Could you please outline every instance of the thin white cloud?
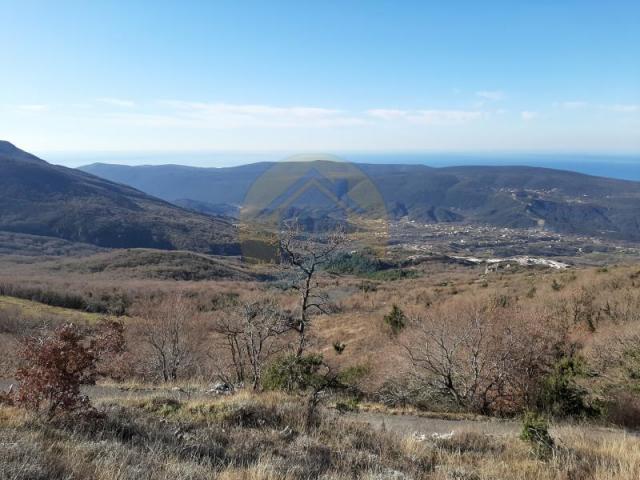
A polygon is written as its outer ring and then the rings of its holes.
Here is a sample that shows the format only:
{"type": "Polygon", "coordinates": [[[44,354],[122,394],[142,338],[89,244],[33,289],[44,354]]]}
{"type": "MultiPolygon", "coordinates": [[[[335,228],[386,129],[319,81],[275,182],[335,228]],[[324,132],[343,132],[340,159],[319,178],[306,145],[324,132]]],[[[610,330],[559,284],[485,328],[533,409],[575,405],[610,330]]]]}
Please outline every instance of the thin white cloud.
{"type": "Polygon", "coordinates": [[[131,108],[135,106],[135,102],[129,100],[117,98],[110,97],[98,98],[97,101],[113,106],[124,108],[131,108]]]}
{"type": "Polygon", "coordinates": [[[185,102],[174,101],[170,102],[163,102],[167,105],[183,111],[202,112],[209,114],[213,114],[244,115],[258,117],[285,117],[308,118],[320,118],[333,117],[344,113],[340,110],[314,107],[276,107],[268,105],[250,104],[203,103],[199,102],[185,102]]]}
{"type": "Polygon", "coordinates": [[[306,106],[280,107],[268,105],[250,104],[207,103],[203,102],[164,101],[159,103],[163,110],[159,113],[139,113],[111,115],[111,119],[124,122],[129,122],[137,125],[190,127],[197,128],[213,128],[217,129],[226,128],[262,127],[280,128],[285,127],[327,127],[359,125],[365,123],[364,119],[347,113],[341,110],[306,106]]]}
{"type": "Polygon", "coordinates": [[[424,110],[418,112],[418,114],[410,117],[411,120],[419,123],[432,124],[457,124],[466,123],[478,119],[482,116],[482,112],[478,111],[454,110],[424,110]]]}
{"type": "Polygon", "coordinates": [[[640,110],[640,105],[632,104],[617,104],[613,105],[610,105],[606,107],[608,109],[615,112],[628,113],[639,112],[640,110]]]}
{"type": "Polygon", "coordinates": [[[490,91],[484,90],[486,91],[480,91],[476,92],[476,96],[485,100],[494,101],[496,101],[501,100],[505,98],[505,93],[499,90],[490,91]]]}
{"type": "Polygon", "coordinates": [[[526,121],[529,121],[539,117],[539,116],[538,112],[532,111],[522,111],[521,114],[521,118],[526,121]]]}
{"type": "Polygon", "coordinates": [[[409,112],[404,110],[392,109],[374,109],[366,111],[366,114],[372,117],[385,120],[391,120],[398,119],[407,118],[409,112]]]}
{"type": "Polygon", "coordinates": [[[553,102],[553,107],[568,110],[576,110],[591,107],[614,112],[625,113],[632,113],[640,111],[640,105],[636,104],[591,104],[585,101],[578,100],[574,101],[553,102]]]}
{"type": "Polygon", "coordinates": [[[580,109],[584,108],[588,106],[588,103],[584,101],[564,101],[562,102],[556,102],[552,105],[556,108],[568,109],[569,110],[580,109]]]}
{"type": "Polygon", "coordinates": [[[191,124],[178,117],[169,115],[149,113],[110,113],[103,116],[104,119],[110,123],[135,127],[148,127],[157,128],[168,127],[173,128],[190,127],[196,128],[200,126],[196,124],[191,124]]]}
{"type": "Polygon", "coordinates": [[[484,113],[474,110],[440,110],[436,109],[428,110],[409,110],[387,109],[372,109],[365,112],[369,116],[387,121],[402,120],[415,124],[438,125],[450,125],[466,123],[481,118],[484,113]]]}
{"type": "Polygon", "coordinates": [[[28,104],[24,105],[20,105],[17,107],[19,111],[26,112],[31,112],[33,113],[47,111],[49,107],[47,106],[49,105],[39,104],[28,104]]]}
{"type": "Polygon", "coordinates": [[[111,122],[138,126],[159,127],[175,127],[203,129],[266,128],[314,128],[358,126],[375,123],[375,121],[394,122],[401,122],[419,125],[455,125],[467,123],[489,114],[478,110],[435,109],[423,110],[377,109],[355,112],[351,112],[339,109],[308,106],[278,106],[258,104],[241,104],[171,101],[159,101],[153,110],[130,112],[111,112],[104,116],[111,122]]]}

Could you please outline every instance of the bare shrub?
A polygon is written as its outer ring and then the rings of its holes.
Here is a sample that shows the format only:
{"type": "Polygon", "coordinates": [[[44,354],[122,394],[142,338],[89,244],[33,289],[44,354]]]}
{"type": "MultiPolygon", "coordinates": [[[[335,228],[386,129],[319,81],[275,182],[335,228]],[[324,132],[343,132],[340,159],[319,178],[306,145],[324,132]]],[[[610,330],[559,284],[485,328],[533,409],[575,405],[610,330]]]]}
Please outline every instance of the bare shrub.
{"type": "Polygon", "coordinates": [[[0,406],[13,406],[15,403],[15,396],[13,390],[13,385],[10,385],[9,390],[5,391],[0,390],[0,406]]]}
{"type": "Polygon", "coordinates": [[[635,428],[640,427],[640,401],[637,393],[640,388],[640,336],[637,332],[637,323],[613,327],[607,330],[601,329],[599,337],[593,341],[586,353],[589,365],[597,374],[595,385],[591,385],[600,395],[604,400],[604,411],[607,419],[615,424],[635,428]]]}
{"type": "Polygon", "coordinates": [[[484,305],[459,305],[461,311],[453,312],[441,309],[437,312],[429,312],[423,317],[414,319],[416,337],[413,342],[406,345],[406,350],[416,375],[420,377],[426,387],[433,394],[448,397],[457,407],[480,409],[488,408],[489,392],[498,386],[493,384],[500,379],[496,371],[503,358],[499,358],[498,345],[493,331],[495,319],[491,312],[487,312],[484,305]]]}
{"type": "Polygon", "coordinates": [[[412,329],[400,340],[412,368],[412,374],[425,391],[436,399],[446,398],[456,407],[485,413],[519,411],[534,400],[539,378],[549,370],[563,337],[555,338],[556,331],[544,332],[539,317],[537,326],[516,309],[496,307],[492,302],[473,300],[469,301],[453,301],[423,313],[412,320],[412,329]]]}
{"type": "Polygon", "coordinates": [[[158,302],[149,297],[139,304],[137,311],[140,318],[134,330],[142,345],[142,350],[139,354],[141,361],[150,375],[165,382],[174,381],[189,372],[194,365],[200,347],[204,341],[201,321],[195,303],[182,292],[167,296],[158,302]]]}
{"type": "Polygon", "coordinates": [[[425,406],[423,401],[424,387],[411,376],[407,375],[402,375],[395,378],[390,378],[384,381],[377,391],[375,395],[376,400],[387,406],[405,408],[409,405],[414,405],[420,408],[425,406]]]}
{"type": "Polygon", "coordinates": [[[261,384],[262,373],[266,362],[276,354],[283,351],[288,345],[280,338],[290,330],[290,322],[288,317],[273,299],[254,297],[233,308],[228,310],[214,322],[213,330],[221,339],[220,346],[223,352],[215,351],[213,357],[219,365],[220,357],[229,359],[230,365],[223,365],[219,370],[222,379],[230,383],[242,383],[249,380],[253,389],[258,389],[261,384]],[[233,382],[229,377],[229,370],[233,376],[233,382]]]}
{"type": "Polygon", "coordinates": [[[18,308],[14,306],[15,307],[10,307],[0,308],[0,334],[7,334],[16,335],[20,333],[22,329],[22,324],[20,312],[18,308]]]}

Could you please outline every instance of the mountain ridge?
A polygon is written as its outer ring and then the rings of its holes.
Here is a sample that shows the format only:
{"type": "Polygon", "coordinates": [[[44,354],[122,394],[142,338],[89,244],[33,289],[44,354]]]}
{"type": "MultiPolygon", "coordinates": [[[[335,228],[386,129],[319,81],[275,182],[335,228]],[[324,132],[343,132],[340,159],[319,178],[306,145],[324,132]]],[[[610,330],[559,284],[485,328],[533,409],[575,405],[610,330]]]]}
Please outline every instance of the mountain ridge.
{"type": "Polygon", "coordinates": [[[25,234],[47,236],[112,248],[136,248],[185,249],[213,253],[230,253],[238,251],[232,226],[225,220],[193,212],[152,196],[130,186],[110,181],[80,170],[51,164],[14,146],[8,142],[1,142],[0,147],[0,230],[25,234]]]}
{"type": "MultiPolygon", "coordinates": [[[[421,165],[380,164],[353,164],[362,174],[345,179],[354,184],[370,179],[383,197],[387,214],[392,218],[407,217],[414,220],[430,222],[470,222],[517,228],[545,227],[562,233],[596,236],[611,239],[640,241],[640,182],[599,177],[570,171],[518,165],[512,166],[470,166],[432,167],[421,165]]],[[[81,168],[110,179],[127,183],[168,201],[180,201],[182,205],[227,205],[241,205],[252,185],[279,162],[260,162],[236,167],[213,168],[163,165],[141,167],[98,164],[81,168]]]]}

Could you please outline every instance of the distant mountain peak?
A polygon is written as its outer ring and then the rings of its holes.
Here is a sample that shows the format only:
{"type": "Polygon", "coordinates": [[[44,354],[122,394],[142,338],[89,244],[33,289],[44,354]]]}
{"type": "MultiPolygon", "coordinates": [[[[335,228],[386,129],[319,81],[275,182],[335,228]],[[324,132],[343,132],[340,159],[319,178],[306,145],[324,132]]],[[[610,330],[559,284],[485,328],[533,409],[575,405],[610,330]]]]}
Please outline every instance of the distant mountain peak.
{"type": "Polygon", "coordinates": [[[6,155],[13,154],[18,152],[22,151],[19,149],[13,144],[9,142],[4,140],[0,140],[0,154],[6,155]]]}
{"type": "Polygon", "coordinates": [[[45,161],[39,158],[20,149],[10,142],[4,140],[0,140],[0,160],[9,160],[30,162],[41,163],[46,163],[45,161]]]}
{"type": "Polygon", "coordinates": [[[234,227],[225,219],[188,211],[127,186],[106,180],[81,171],[51,164],[14,146],[8,142],[0,141],[0,231],[59,238],[74,242],[86,243],[111,248],[156,248],[172,250],[192,250],[208,253],[238,253],[234,227]]]}

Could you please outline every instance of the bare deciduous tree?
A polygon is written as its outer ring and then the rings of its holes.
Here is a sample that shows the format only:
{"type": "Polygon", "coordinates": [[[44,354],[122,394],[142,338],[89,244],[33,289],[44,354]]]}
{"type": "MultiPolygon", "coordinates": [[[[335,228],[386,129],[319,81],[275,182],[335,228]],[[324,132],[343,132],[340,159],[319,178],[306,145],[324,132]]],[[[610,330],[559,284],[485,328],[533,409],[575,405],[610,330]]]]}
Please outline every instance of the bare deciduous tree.
{"type": "Polygon", "coordinates": [[[176,380],[181,372],[189,368],[194,360],[198,344],[202,341],[201,334],[198,330],[198,314],[197,309],[193,302],[182,293],[178,293],[167,297],[158,303],[150,299],[142,303],[139,309],[141,320],[138,325],[138,335],[149,353],[149,365],[153,373],[166,382],[176,380]]]}
{"type": "Polygon", "coordinates": [[[250,380],[254,390],[259,388],[263,369],[267,361],[275,354],[283,350],[286,345],[278,338],[290,329],[290,321],[274,300],[261,298],[254,298],[243,303],[225,314],[215,322],[213,330],[223,339],[223,346],[227,352],[235,378],[236,383],[250,380]]]}
{"type": "Polygon", "coordinates": [[[328,313],[328,297],[318,284],[317,277],[320,268],[328,263],[346,242],[346,234],[340,230],[332,232],[322,236],[303,234],[297,222],[289,223],[285,232],[280,236],[279,245],[283,265],[292,269],[294,273],[294,277],[291,288],[298,292],[300,299],[300,310],[298,316],[291,326],[298,334],[298,344],[295,356],[301,357],[307,344],[308,329],[311,317],[315,313],[328,313]]]}

